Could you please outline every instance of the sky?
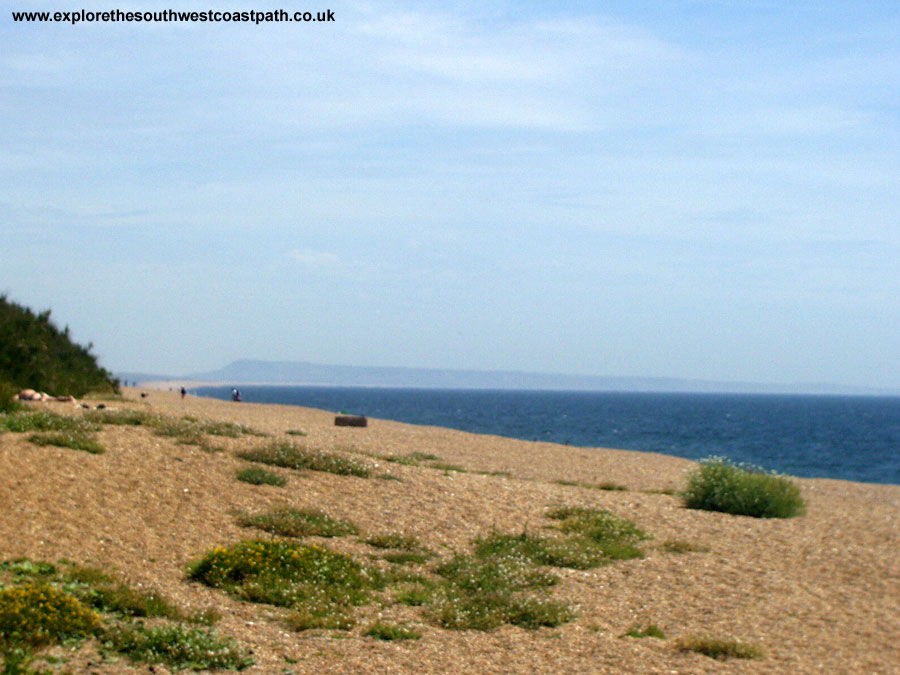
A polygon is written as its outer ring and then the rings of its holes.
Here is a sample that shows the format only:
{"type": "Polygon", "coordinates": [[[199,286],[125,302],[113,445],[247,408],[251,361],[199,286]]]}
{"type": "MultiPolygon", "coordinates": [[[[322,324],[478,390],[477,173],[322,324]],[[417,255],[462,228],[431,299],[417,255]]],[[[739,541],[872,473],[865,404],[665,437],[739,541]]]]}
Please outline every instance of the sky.
{"type": "MultiPolygon", "coordinates": [[[[67,3],[11,0],[0,16],[0,294],[53,316],[110,369],[178,375],[215,369],[240,358],[356,365],[425,367],[783,383],[820,382],[900,390],[900,6],[891,2],[650,1],[626,2],[338,2],[280,7],[335,13],[328,23],[17,23],[10,10],[71,10],[67,3]]],[[[119,5],[121,10],[250,10],[255,5],[225,0],[119,5]]]]}

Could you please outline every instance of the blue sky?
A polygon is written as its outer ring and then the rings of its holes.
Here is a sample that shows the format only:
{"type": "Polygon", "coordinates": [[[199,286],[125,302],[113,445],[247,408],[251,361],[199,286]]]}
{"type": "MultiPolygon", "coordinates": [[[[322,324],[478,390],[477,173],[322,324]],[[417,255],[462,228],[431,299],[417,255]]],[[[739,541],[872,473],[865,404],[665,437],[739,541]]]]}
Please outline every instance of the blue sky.
{"type": "MultiPolygon", "coordinates": [[[[371,2],[284,6],[288,11],[333,9],[337,21],[325,24],[22,24],[0,15],[0,289],[36,309],[48,309],[112,369],[180,374],[217,368],[236,358],[776,382],[828,382],[900,389],[900,6],[894,3],[652,2],[371,2]]],[[[179,9],[251,9],[252,5],[224,1],[159,5],[179,9]]],[[[22,1],[14,9],[72,9],[59,4],[22,1]]]]}

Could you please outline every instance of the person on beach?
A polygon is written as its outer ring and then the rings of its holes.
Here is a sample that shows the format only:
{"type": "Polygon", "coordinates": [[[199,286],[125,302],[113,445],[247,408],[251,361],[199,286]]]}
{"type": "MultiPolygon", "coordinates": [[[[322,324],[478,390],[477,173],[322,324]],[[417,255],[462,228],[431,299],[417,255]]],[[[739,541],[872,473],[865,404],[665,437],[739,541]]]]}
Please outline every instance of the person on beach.
{"type": "Polygon", "coordinates": [[[184,399],[186,395],[186,390],[184,386],[182,386],[180,390],[181,398],[184,399]]]}
{"type": "Polygon", "coordinates": [[[241,395],[238,389],[233,387],[232,392],[232,400],[235,402],[240,402],[241,400],[241,395]]]}

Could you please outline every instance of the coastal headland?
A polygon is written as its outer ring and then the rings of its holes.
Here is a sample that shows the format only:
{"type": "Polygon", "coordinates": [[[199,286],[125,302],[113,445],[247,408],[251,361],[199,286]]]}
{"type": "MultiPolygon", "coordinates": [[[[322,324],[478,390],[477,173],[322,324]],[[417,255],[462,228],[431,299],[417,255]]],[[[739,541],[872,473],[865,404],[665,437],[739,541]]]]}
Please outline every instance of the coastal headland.
{"type": "MultiPolygon", "coordinates": [[[[463,673],[896,673],[900,664],[900,486],[797,479],[807,506],[805,515],[789,519],[761,519],[685,509],[676,493],[696,464],[676,457],[620,450],[577,448],[370,419],[367,428],[334,427],[334,413],[290,406],[237,403],[179,395],[161,388],[124,389],[123,400],[103,402],[106,410],[133,409],[174,418],[243,425],[259,434],[215,435],[193,444],[155,433],[145,425],[104,424],[95,436],[106,452],[98,454],[30,443],[26,432],[0,434],[0,560],[66,561],[108,570],[133,587],[154,589],[177,605],[194,610],[214,608],[222,615],[215,629],[253,652],[250,673],[463,673]],[[552,568],[559,581],[546,592],[571,610],[571,621],[532,630],[506,624],[488,631],[447,629],[432,619],[425,608],[393,601],[389,592],[356,609],[356,623],[346,630],[293,630],[277,607],[243,601],[187,578],[187,567],[212,549],[270,535],[242,525],[236,514],[257,514],[277,509],[314,509],[356,525],[358,534],[304,540],[393,570],[369,540],[392,532],[413,539],[431,558],[401,566],[409,572],[427,576],[456,552],[471,553],[474,539],[497,533],[557,534],[547,510],[563,506],[602,509],[628,520],[650,536],[639,544],[644,556],[586,569],[552,568]],[[370,477],[268,467],[287,481],[283,486],[249,484],[235,475],[252,464],[236,454],[275,440],[289,440],[367,464],[370,477]],[[759,648],[759,658],[719,660],[677,648],[678,640],[699,636],[738,641],[759,648]],[[375,621],[414,627],[421,639],[385,641],[362,634],[375,621]],[[656,625],[666,638],[624,636],[633,628],[656,625]]],[[[89,643],[66,659],[69,672],[147,673],[148,665],[108,659],[89,643]]],[[[63,414],[84,415],[84,408],[58,402],[37,404],[63,414]]]]}

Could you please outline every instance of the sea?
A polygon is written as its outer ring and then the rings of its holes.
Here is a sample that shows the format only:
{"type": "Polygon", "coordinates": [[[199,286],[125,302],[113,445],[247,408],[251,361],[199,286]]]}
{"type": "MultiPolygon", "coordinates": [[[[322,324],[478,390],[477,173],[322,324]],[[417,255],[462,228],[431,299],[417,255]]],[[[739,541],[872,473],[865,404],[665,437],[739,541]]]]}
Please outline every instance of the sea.
{"type": "MultiPolygon", "coordinates": [[[[715,456],[798,477],[831,478],[862,482],[900,484],[900,397],[825,396],[797,395],[593,392],[486,390],[461,390],[355,387],[293,386],[240,386],[243,402],[289,404],[422,425],[430,425],[533,441],[543,441],[585,447],[607,447],[659,453],[697,460],[715,456]]],[[[202,387],[190,390],[194,395],[231,399],[231,387],[202,387]]]]}

